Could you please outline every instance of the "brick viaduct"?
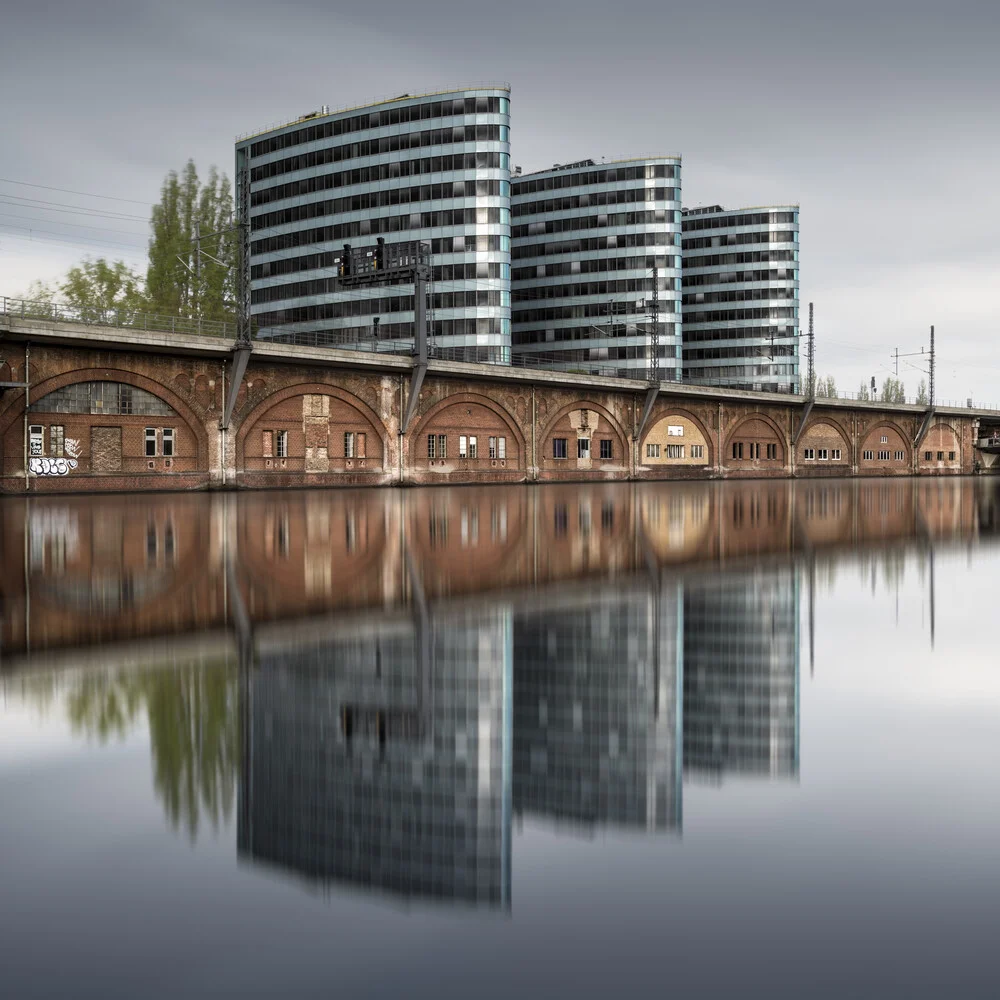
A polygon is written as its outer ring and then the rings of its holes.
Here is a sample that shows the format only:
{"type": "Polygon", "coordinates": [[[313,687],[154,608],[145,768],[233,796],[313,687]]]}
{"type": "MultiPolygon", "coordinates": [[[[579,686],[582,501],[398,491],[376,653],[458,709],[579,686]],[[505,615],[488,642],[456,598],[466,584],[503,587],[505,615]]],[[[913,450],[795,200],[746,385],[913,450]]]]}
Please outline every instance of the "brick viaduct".
{"type": "Polygon", "coordinates": [[[0,490],[11,493],[134,490],[520,482],[933,475],[972,473],[981,414],[972,410],[816,400],[665,383],[650,397],[644,384],[621,379],[432,360],[410,426],[401,434],[413,365],[409,357],[258,343],[239,387],[229,429],[220,429],[231,368],[230,345],[222,339],[0,317],[0,421],[0,490]],[[139,405],[92,401],[85,412],[58,389],[97,381],[128,386],[156,397],[155,416],[139,405]],[[32,464],[29,457],[72,458],[72,462],[32,464]],[[32,406],[25,418],[25,381],[32,406]]]}

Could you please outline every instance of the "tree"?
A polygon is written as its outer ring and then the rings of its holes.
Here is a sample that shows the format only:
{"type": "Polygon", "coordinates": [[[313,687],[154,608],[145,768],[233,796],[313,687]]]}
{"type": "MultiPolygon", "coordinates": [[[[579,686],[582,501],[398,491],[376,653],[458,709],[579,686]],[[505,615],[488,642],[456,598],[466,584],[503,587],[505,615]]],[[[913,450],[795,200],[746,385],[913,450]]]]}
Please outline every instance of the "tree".
{"type": "Polygon", "coordinates": [[[890,376],[884,381],[881,393],[881,400],[885,403],[901,403],[905,402],[905,390],[904,383],[900,380],[890,376]]]}
{"type": "Polygon", "coordinates": [[[871,397],[868,385],[863,381],[862,381],[858,392],[857,399],[861,401],[870,401],[871,397]]]}
{"type": "Polygon", "coordinates": [[[921,379],[918,387],[916,399],[916,404],[925,406],[929,404],[928,392],[928,387],[925,379],[921,379]]]}
{"type": "Polygon", "coordinates": [[[825,378],[819,378],[817,382],[815,395],[819,398],[837,398],[837,392],[835,380],[832,375],[825,378]]]}
{"type": "Polygon", "coordinates": [[[86,258],[82,263],[70,269],[59,288],[64,300],[87,318],[94,318],[109,311],[118,311],[125,316],[142,310],[145,304],[141,277],[130,269],[123,261],[109,262],[102,257],[95,260],[86,258]]]}
{"type": "Polygon", "coordinates": [[[237,241],[234,234],[223,232],[231,227],[233,212],[232,190],[228,178],[211,166],[206,182],[200,183],[194,163],[189,159],[180,177],[175,170],[168,173],[162,185],[160,202],[152,209],[146,289],[150,310],[158,314],[215,320],[232,319],[235,310],[235,263],[237,241]],[[195,251],[194,237],[199,230],[202,237],[200,254],[195,251]]]}

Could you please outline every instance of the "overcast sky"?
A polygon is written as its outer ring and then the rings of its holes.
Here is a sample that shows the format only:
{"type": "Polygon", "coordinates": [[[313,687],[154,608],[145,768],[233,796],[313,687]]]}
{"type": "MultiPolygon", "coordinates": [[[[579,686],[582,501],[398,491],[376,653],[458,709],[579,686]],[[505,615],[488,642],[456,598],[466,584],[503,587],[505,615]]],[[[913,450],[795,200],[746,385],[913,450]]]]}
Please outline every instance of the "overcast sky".
{"type": "MultiPolygon", "coordinates": [[[[498,81],[512,84],[512,159],[527,171],[586,157],[681,153],[685,205],[719,203],[728,207],[795,202],[801,205],[801,291],[803,331],[808,300],[817,303],[817,370],[835,376],[842,390],[891,373],[890,353],[919,351],[937,325],[939,397],[1000,402],[1000,360],[995,352],[1000,298],[1000,4],[995,0],[843,0],[836,4],[793,0],[617,0],[535,0],[346,3],[315,0],[173,0],[168,4],[127,0],[30,0],[4,9],[0,94],[0,294],[17,294],[34,278],[53,279],[87,252],[143,263],[149,209],[165,172],[192,157],[203,172],[212,162],[231,174],[234,136],[314,109],[361,104],[379,97],[498,81]],[[12,180],[129,200],[108,200],[25,186],[12,180]],[[91,216],[66,211],[67,206],[85,206],[91,216]]],[[[911,392],[921,375],[900,363],[911,392]]]]}

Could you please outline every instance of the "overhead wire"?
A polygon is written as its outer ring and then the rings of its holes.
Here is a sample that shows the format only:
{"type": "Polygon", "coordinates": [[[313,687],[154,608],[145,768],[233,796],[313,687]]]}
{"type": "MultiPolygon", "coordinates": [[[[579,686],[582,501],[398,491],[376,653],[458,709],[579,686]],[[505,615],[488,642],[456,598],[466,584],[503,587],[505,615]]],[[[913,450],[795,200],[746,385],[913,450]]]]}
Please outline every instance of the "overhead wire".
{"type": "Polygon", "coordinates": [[[7,178],[0,178],[0,183],[5,183],[70,194],[101,199],[149,206],[149,203],[144,201],[113,196],[67,189],[7,178]]]}

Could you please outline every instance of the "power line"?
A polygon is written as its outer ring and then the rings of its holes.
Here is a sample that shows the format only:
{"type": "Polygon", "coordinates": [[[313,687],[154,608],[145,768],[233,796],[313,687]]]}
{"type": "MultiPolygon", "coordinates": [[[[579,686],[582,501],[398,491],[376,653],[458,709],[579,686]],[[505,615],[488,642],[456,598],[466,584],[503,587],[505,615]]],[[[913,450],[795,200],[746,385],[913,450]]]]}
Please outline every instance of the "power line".
{"type": "Polygon", "coordinates": [[[133,231],[120,230],[101,226],[92,226],[76,223],[68,223],[57,220],[47,220],[37,219],[31,216],[18,215],[11,213],[0,213],[0,218],[10,218],[36,222],[48,222],[62,226],[88,229],[93,231],[117,233],[126,235],[139,236],[140,234],[133,231]]]}
{"type": "MultiPolygon", "coordinates": [[[[64,237],[68,234],[54,234],[50,236],[36,234],[46,231],[33,230],[23,227],[16,227],[30,234],[25,236],[7,232],[0,232],[0,238],[30,242],[58,243],[64,245],[84,248],[108,246],[127,251],[126,255],[136,258],[145,258],[141,248],[134,245],[122,244],[115,244],[102,241],[75,241],[71,239],[59,239],[59,235],[64,237]]],[[[0,229],[13,228],[0,225],[0,229]]]]}
{"type": "Polygon", "coordinates": [[[54,202],[38,199],[32,199],[14,195],[0,195],[0,202],[23,208],[30,208],[34,210],[67,212],[84,216],[107,218],[122,221],[136,221],[145,223],[149,222],[148,218],[121,213],[102,212],[84,207],[54,202]]]}
{"type": "Polygon", "coordinates": [[[68,193],[81,196],[143,205],[149,207],[149,203],[144,201],[78,191],[48,186],[30,182],[25,182],[7,178],[0,178],[0,182],[30,187],[63,193],[68,193]]]}

